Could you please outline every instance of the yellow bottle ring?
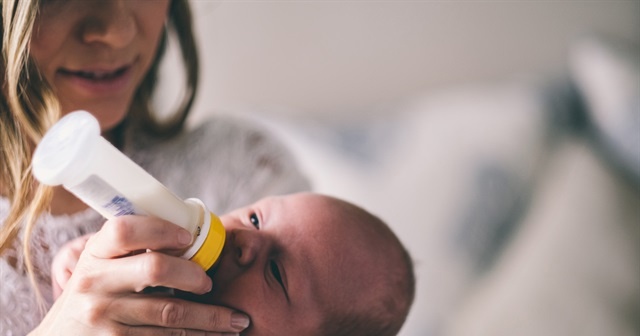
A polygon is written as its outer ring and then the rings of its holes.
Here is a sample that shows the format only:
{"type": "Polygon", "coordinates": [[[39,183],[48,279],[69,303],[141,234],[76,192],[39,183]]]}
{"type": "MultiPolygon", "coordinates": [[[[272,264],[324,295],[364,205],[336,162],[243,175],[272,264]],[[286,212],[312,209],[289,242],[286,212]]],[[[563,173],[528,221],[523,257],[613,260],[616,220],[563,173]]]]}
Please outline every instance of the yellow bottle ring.
{"type": "Polygon", "coordinates": [[[226,235],[225,229],[220,220],[215,214],[209,213],[210,223],[206,238],[199,249],[190,260],[195,262],[199,265],[206,271],[212,267],[218,259],[223,249],[226,235]]]}

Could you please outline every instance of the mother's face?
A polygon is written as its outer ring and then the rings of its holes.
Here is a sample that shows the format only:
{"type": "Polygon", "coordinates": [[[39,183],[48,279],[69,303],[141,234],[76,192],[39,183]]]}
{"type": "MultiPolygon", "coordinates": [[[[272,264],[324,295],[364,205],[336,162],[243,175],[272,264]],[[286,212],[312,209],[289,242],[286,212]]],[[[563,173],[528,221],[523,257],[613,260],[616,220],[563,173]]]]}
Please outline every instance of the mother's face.
{"type": "Polygon", "coordinates": [[[158,44],[168,12],[169,0],[44,0],[36,21],[30,47],[32,57],[43,75],[53,88],[61,104],[63,114],[80,109],[88,110],[97,117],[104,132],[111,129],[121,121],[127,113],[135,92],[153,62],[158,44]]]}

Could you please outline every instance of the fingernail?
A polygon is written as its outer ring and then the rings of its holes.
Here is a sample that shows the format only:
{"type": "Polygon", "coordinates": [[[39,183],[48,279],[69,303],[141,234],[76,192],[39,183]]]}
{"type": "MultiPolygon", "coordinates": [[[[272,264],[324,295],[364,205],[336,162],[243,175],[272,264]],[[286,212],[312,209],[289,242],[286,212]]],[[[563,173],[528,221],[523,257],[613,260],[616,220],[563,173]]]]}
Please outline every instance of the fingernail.
{"type": "Polygon", "coordinates": [[[250,322],[249,318],[246,315],[238,313],[233,313],[231,316],[231,325],[232,327],[240,330],[244,330],[245,329],[249,326],[250,322]]]}
{"type": "Polygon", "coordinates": [[[183,245],[187,245],[191,244],[192,238],[192,236],[190,232],[186,230],[182,229],[181,229],[178,234],[178,239],[179,243],[183,245]]]}
{"type": "Polygon", "coordinates": [[[205,293],[207,293],[211,291],[212,289],[212,282],[211,278],[207,277],[205,278],[207,278],[207,282],[205,286],[205,293]]]}

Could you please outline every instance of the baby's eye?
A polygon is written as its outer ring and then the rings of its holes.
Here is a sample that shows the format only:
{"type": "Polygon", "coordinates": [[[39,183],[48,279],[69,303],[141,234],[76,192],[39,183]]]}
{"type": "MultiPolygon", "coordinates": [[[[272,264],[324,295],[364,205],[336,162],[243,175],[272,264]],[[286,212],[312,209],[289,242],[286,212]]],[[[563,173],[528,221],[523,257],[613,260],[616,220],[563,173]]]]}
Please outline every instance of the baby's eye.
{"type": "Polygon", "coordinates": [[[251,213],[251,214],[249,218],[251,223],[256,229],[260,229],[260,222],[258,217],[255,213],[251,213]]]}
{"type": "Polygon", "coordinates": [[[274,277],[283,288],[284,288],[283,282],[279,267],[278,266],[276,262],[272,261],[270,261],[270,268],[272,273],[274,277]]]}

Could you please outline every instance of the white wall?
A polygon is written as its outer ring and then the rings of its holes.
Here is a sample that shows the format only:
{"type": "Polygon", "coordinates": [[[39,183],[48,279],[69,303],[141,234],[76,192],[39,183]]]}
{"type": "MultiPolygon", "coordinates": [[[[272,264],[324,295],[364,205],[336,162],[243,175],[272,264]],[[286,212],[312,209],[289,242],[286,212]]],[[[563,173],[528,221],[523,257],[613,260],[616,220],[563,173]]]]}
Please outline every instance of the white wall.
{"type": "Polygon", "coordinates": [[[196,106],[198,119],[213,110],[232,111],[256,106],[277,108],[282,113],[309,115],[351,115],[370,112],[373,107],[385,106],[414,95],[461,83],[493,81],[519,74],[533,74],[561,72],[565,65],[567,44],[576,36],[592,32],[640,41],[640,1],[571,1],[393,1],[223,1],[193,0],[203,65],[202,87],[196,106]]]}

